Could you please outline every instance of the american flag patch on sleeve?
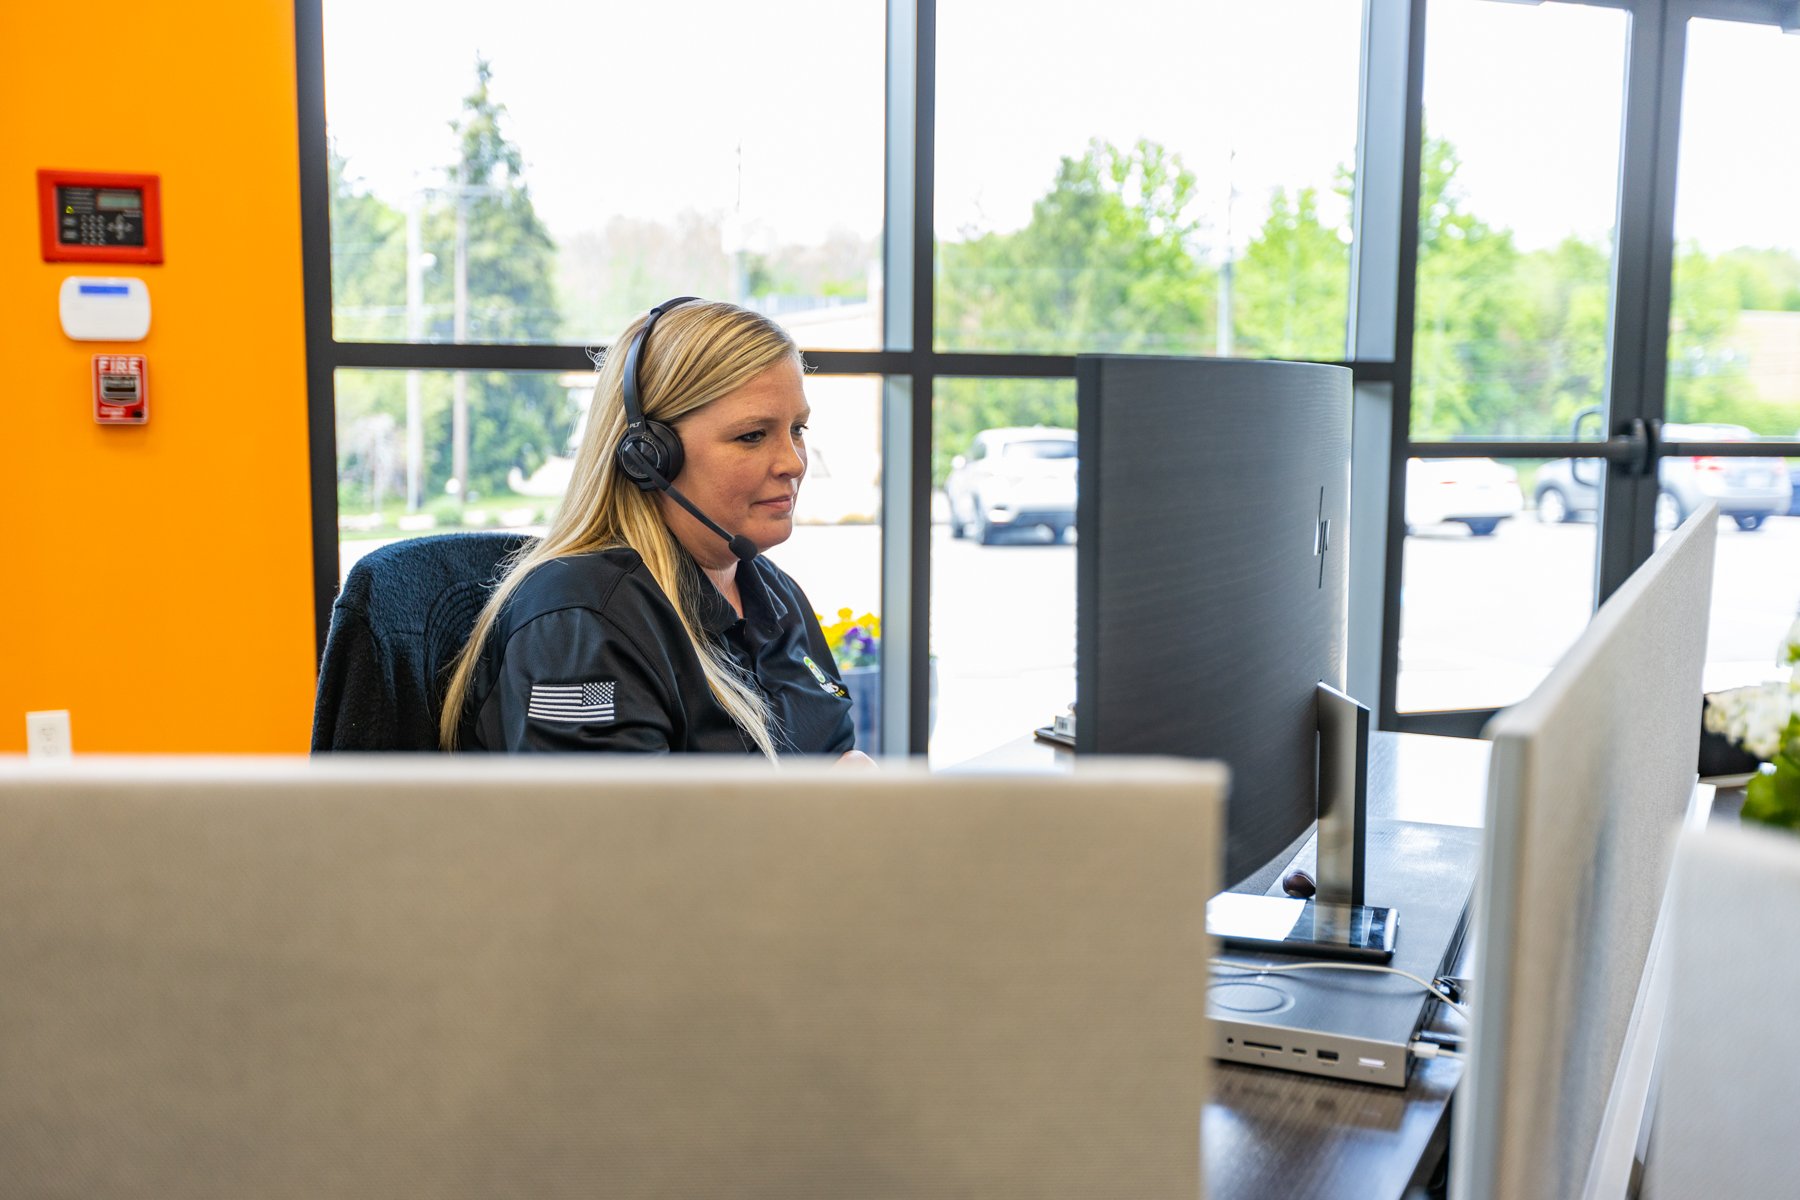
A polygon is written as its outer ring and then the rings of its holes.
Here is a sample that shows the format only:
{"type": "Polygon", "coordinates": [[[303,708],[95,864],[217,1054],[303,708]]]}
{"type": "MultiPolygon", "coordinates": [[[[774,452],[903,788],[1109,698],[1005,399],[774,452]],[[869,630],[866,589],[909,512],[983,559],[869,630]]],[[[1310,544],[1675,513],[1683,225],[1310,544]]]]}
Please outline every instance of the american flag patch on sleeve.
{"type": "Polygon", "coordinates": [[[532,684],[529,695],[528,716],[533,719],[564,723],[605,723],[615,720],[615,681],[567,684],[532,684]]]}

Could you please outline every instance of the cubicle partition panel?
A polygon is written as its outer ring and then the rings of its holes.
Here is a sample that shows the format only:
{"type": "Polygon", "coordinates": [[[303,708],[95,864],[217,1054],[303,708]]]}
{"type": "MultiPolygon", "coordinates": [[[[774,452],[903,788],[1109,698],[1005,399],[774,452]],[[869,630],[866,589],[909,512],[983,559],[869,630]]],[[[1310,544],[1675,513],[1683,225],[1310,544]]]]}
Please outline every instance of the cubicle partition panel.
{"type": "Polygon", "coordinates": [[[1800,1147],[1790,1133],[1799,1084],[1800,1022],[1795,1021],[1793,997],[1800,994],[1800,957],[1793,950],[1795,928],[1800,925],[1800,839],[1788,832],[1744,827],[1685,832],[1677,851],[1667,952],[1671,970],[1656,1113],[1644,1173],[1643,1200],[1678,1200],[1698,1196],[1779,1196],[1792,1194],[1800,1174],[1800,1147]]]}
{"type": "Polygon", "coordinates": [[[962,776],[685,762],[337,759],[79,761],[56,769],[0,762],[0,1192],[105,1197],[532,1196],[1197,1196],[1200,1177],[1198,1124],[1207,1086],[1205,899],[1216,889],[1224,771],[1212,764],[1117,763],[1061,777],[962,776]]]}
{"type": "Polygon", "coordinates": [[[1711,505],[1688,522],[1606,602],[1572,648],[1531,696],[1489,723],[1492,752],[1483,865],[1476,898],[1477,942],[1470,1072],[1457,1102],[1452,1196],[1460,1200],[1566,1200],[1583,1196],[1625,1038],[1637,1005],[1676,837],[1695,786],[1701,682],[1718,522],[1711,505]]]}

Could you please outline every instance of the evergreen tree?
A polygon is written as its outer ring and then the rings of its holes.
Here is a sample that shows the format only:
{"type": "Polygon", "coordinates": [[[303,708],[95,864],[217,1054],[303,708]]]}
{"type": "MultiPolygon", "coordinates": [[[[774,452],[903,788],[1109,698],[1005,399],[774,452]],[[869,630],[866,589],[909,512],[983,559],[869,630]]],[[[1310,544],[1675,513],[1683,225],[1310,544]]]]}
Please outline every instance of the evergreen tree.
{"type": "MultiPolygon", "coordinates": [[[[455,276],[459,242],[467,263],[466,340],[476,342],[542,342],[558,340],[562,325],[554,278],[556,246],[535,210],[524,176],[523,154],[501,129],[506,109],[491,94],[491,64],[477,56],[475,88],[463,99],[461,115],[450,125],[457,135],[458,157],[424,217],[424,243],[436,260],[425,276],[426,340],[452,341],[456,334],[455,276]],[[458,208],[464,228],[458,235],[458,208]]],[[[469,375],[469,491],[476,496],[503,493],[508,472],[514,465],[527,474],[565,447],[575,413],[553,373],[477,372],[469,375]]],[[[432,485],[440,490],[452,472],[453,452],[448,380],[435,379],[429,391],[428,456],[432,485]]]]}

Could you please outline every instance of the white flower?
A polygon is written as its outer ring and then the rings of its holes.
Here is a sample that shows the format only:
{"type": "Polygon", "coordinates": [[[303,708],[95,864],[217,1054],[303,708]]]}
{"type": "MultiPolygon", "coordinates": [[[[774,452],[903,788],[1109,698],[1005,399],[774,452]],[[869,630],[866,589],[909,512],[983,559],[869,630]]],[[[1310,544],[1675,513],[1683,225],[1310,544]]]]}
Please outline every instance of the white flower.
{"type": "Polygon", "coordinates": [[[1759,758],[1770,759],[1780,749],[1782,736],[1800,694],[1791,690],[1788,681],[1775,681],[1707,695],[1702,725],[1706,731],[1723,736],[1759,758]]]}

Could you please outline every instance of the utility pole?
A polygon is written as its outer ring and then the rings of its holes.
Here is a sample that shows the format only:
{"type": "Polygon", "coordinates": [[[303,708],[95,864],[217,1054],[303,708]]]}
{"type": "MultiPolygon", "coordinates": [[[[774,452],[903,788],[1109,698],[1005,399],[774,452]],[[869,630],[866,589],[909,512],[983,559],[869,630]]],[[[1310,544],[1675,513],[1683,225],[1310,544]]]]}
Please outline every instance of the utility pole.
{"type": "MultiPolygon", "coordinates": [[[[455,201],[454,340],[458,345],[468,341],[468,302],[467,205],[468,189],[465,164],[459,160],[455,201]]],[[[454,373],[452,422],[453,452],[452,470],[456,499],[459,510],[467,501],[469,438],[466,373],[460,370],[454,373]]]]}
{"type": "MultiPolygon", "coordinates": [[[[423,339],[424,327],[423,279],[425,268],[423,251],[421,210],[424,203],[424,192],[414,190],[407,211],[407,339],[415,344],[423,339]]],[[[423,471],[422,375],[417,369],[406,371],[406,494],[405,507],[408,512],[417,512],[422,503],[423,471]]]]}
{"type": "Polygon", "coordinates": [[[1233,203],[1237,194],[1234,185],[1235,150],[1229,151],[1226,184],[1226,210],[1223,264],[1219,276],[1218,314],[1216,336],[1216,353],[1218,357],[1231,357],[1234,352],[1234,338],[1232,304],[1233,298],[1234,250],[1232,239],[1233,203]]]}

